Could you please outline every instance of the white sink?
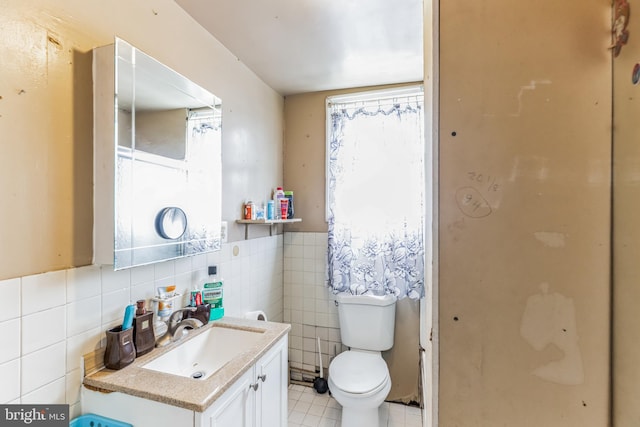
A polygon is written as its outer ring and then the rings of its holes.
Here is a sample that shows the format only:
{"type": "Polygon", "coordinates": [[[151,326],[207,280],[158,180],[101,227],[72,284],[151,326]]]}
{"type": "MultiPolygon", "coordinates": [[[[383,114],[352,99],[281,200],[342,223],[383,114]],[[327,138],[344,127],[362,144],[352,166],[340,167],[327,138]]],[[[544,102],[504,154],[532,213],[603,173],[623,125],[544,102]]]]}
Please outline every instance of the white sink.
{"type": "Polygon", "coordinates": [[[142,368],[185,377],[190,377],[198,379],[206,379],[225,365],[234,358],[254,346],[262,338],[263,331],[255,331],[238,329],[219,326],[215,326],[191,339],[184,341],[174,349],[142,366],[142,368]]]}

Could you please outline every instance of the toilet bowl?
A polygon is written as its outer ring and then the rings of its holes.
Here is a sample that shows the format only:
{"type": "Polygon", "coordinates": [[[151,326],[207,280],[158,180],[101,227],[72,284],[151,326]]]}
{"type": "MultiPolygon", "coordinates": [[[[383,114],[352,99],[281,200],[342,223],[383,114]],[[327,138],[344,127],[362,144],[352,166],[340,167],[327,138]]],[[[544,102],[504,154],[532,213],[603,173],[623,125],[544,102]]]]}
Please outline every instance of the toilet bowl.
{"type": "Polygon", "coordinates": [[[342,427],[379,427],[379,408],[387,396],[391,388],[391,381],[386,363],[380,353],[392,347],[395,322],[395,297],[390,295],[381,296],[361,295],[357,296],[341,294],[336,296],[342,343],[350,348],[336,357],[329,365],[328,383],[331,394],[342,407],[342,427]]]}
{"type": "Polygon", "coordinates": [[[342,413],[342,426],[357,427],[373,427],[379,425],[379,407],[387,396],[391,388],[391,381],[386,363],[382,358],[380,352],[374,352],[363,350],[352,350],[342,353],[335,358],[330,365],[328,383],[332,395],[343,408],[342,413]]]}

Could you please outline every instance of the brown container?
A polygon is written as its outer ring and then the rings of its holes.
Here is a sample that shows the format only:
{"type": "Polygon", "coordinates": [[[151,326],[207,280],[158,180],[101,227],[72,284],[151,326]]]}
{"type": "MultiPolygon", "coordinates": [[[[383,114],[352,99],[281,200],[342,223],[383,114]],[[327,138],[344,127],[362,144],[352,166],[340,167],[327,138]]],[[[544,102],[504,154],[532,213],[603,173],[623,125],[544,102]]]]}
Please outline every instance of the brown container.
{"type": "Polygon", "coordinates": [[[123,331],[121,326],[119,326],[106,331],[106,339],[107,337],[106,349],[104,357],[104,363],[106,368],[118,370],[130,364],[135,360],[136,354],[133,337],[133,328],[129,328],[123,331]]]}
{"type": "Polygon", "coordinates": [[[151,351],[155,345],[155,338],[153,326],[153,312],[147,312],[147,313],[134,317],[133,334],[136,351],[136,357],[143,355],[151,351]]]}

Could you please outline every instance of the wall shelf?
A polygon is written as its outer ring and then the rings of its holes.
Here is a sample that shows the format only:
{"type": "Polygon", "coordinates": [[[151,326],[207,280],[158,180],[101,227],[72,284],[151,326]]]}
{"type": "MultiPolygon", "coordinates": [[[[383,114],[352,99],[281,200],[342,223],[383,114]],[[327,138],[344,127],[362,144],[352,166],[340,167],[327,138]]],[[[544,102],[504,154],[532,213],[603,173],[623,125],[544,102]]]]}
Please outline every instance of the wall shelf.
{"type": "Polygon", "coordinates": [[[245,240],[249,239],[248,238],[248,230],[250,225],[269,225],[270,235],[271,237],[273,234],[273,226],[280,224],[286,224],[300,222],[303,220],[300,218],[293,218],[291,219],[285,219],[265,220],[267,219],[248,220],[244,219],[236,220],[236,223],[243,224],[245,225],[245,240]]]}

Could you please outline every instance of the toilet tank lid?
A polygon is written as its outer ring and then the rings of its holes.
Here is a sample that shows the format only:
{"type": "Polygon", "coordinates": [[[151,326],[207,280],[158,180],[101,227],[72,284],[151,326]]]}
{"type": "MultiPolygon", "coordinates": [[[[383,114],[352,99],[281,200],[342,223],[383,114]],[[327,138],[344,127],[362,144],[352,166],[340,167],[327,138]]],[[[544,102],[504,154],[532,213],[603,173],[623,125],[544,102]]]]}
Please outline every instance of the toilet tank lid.
{"type": "Polygon", "coordinates": [[[393,295],[385,295],[381,296],[371,295],[358,295],[342,294],[338,294],[336,297],[337,302],[341,304],[361,304],[381,306],[387,306],[391,305],[395,303],[397,298],[393,295]]]}

